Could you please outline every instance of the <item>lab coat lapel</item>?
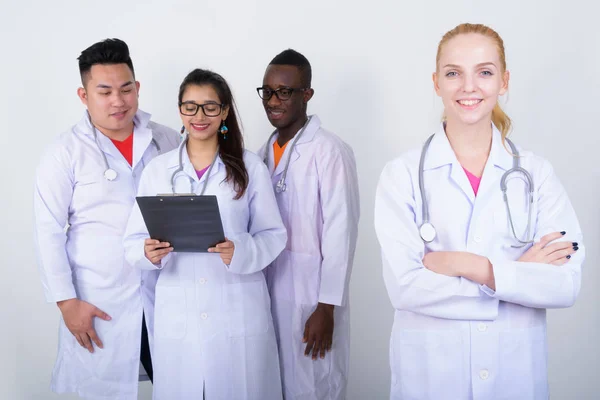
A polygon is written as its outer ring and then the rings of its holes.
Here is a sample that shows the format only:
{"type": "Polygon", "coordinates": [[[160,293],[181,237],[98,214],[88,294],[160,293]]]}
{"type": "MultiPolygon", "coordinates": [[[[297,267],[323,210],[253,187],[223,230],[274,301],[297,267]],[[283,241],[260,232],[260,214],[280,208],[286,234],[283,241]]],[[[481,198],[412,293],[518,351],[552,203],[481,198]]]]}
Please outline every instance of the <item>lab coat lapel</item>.
{"type": "MultiPolygon", "coordinates": [[[[304,131],[294,146],[291,145],[294,143],[295,137],[291,139],[287,146],[273,175],[274,181],[279,179],[281,174],[284,172],[289,156],[289,163],[288,170],[300,158],[302,150],[305,144],[312,141],[321,124],[319,119],[316,115],[310,116],[310,118],[304,131]]],[[[272,148],[274,141],[270,143],[270,153],[274,153],[272,148]]]]}
{"type": "MultiPolygon", "coordinates": [[[[298,143],[293,147],[294,139],[293,137],[288,143],[280,160],[273,174],[273,178],[277,178],[278,179],[285,169],[289,159],[289,167],[300,157],[300,154],[297,147],[298,143]]],[[[270,149],[269,147],[271,158],[274,165],[274,156],[273,145],[277,139],[278,135],[277,134],[272,143],[270,143],[270,149]]]]}
{"type": "Polygon", "coordinates": [[[151,146],[152,138],[152,130],[147,126],[151,115],[142,111],[138,111],[134,119],[134,129],[132,167],[135,168],[139,162],[141,162],[144,154],[149,146],[151,146]]]}
{"type": "Polygon", "coordinates": [[[500,180],[503,173],[507,170],[511,168],[513,157],[504,146],[502,142],[502,138],[500,133],[496,127],[492,125],[493,126],[492,143],[490,154],[486,163],[479,188],[477,198],[484,202],[489,194],[496,190],[500,191],[500,180]]]}
{"type": "MultiPolygon", "coordinates": [[[[127,168],[131,170],[131,167],[124,157],[116,147],[109,137],[106,136],[97,129],[96,128],[96,133],[99,147],[102,152],[106,155],[109,166],[114,169],[116,168],[116,164],[121,164],[127,168]]],[[[93,129],[90,125],[90,130],[93,129]]],[[[92,133],[93,136],[93,130],[92,133]]]]}
{"type": "MultiPolygon", "coordinates": [[[[185,174],[187,178],[179,178],[182,180],[187,180],[192,187],[185,187],[185,193],[189,193],[190,191],[198,195],[200,195],[206,180],[211,180],[218,179],[214,176],[219,173],[220,169],[225,167],[219,155],[214,161],[214,164],[209,174],[207,170],[199,180],[196,171],[190,159],[186,148],[182,148],[182,158],[183,170],[180,174],[185,174]]],[[[207,185],[207,191],[203,194],[208,194],[209,190],[207,185]]],[[[180,185],[175,187],[180,191],[180,185]]]]}
{"type": "MultiPolygon", "coordinates": [[[[454,185],[462,191],[472,204],[475,200],[475,196],[472,188],[464,170],[458,161],[454,152],[451,147],[444,128],[443,124],[441,124],[432,141],[428,150],[424,167],[424,175],[428,170],[451,164],[450,178],[454,185]]],[[[424,181],[427,181],[426,176],[424,181]]]]}
{"type": "Polygon", "coordinates": [[[107,157],[108,162],[112,167],[111,160],[114,164],[119,159],[127,164],[121,154],[108,137],[107,137],[92,125],[88,111],[86,110],[83,117],[76,126],[76,129],[89,137],[91,141],[96,142],[99,148],[107,157]]]}
{"type": "Polygon", "coordinates": [[[172,176],[172,189],[174,192],[179,194],[184,193],[194,193],[193,187],[194,183],[198,181],[197,175],[190,160],[185,147],[187,141],[183,140],[180,144],[176,151],[171,152],[168,156],[168,165],[170,176],[172,176]],[[181,155],[181,165],[179,160],[179,154],[181,155]],[[179,170],[180,165],[182,166],[182,170],[179,170]],[[172,175],[176,172],[174,176],[172,175]]]}

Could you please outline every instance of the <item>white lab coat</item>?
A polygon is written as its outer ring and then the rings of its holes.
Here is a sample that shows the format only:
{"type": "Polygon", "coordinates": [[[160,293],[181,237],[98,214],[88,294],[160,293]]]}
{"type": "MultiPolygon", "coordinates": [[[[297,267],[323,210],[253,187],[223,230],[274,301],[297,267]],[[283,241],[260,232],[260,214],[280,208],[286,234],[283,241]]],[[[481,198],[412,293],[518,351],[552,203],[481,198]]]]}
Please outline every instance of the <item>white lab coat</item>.
{"type": "MultiPolygon", "coordinates": [[[[431,144],[424,164],[424,186],[429,205],[430,220],[437,230],[437,238],[426,246],[417,232],[422,220],[422,206],[418,183],[420,147],[385,165],[378,185],[375,206],[375,228],[382,250],[384,278],[395,313],[390,348],[392,378],[391,399],[480,400],[539,400],[548,398],[547,369],[546,308],[570,307],[574,302],[580,289],[581,269],[585,254],[579,223],[563,187],[547,161],[519,148],[522,167],[531,173],[535,187],[532,220],[532,227],[536,241],[549,232],[566,231],[565,240],[579,243],[579,251],[563,266],[515,261],[531,246],[512,248],[516,242],[509,227],[506,208],[500,188],[500,179],[504,172],[512,167],[513,157],[503,146],[499,132],[494,126],[491,150],[476,198],[462,167],[457,160],[441,125],[431,144]],[[449,277],[425,269],[422,263],[423,254],[431,251],[465,251],[488,257],[494,267],[496,291],[461,277],[449,277]]],[[[527,225],[526,183],[522,176],[515,174],[508,179],[508,196],[517,234],[522,235],[527,225]]]]}
{"type": "Polygon", "coordinates": [[[287,191],[275,194],[288,234],[288,241],[284,251],[267,270],[273,313],[278,339],[285,400],[325,399],[330,400],[345,399],[348,373],[350,344],[348,290],[356,243],[359,217],[359,193],[355,161],[352,149],[338,137],[322,128],[318,117],[314,115],[293,149],[290,141],[276,169],[274,169],[273,143],[277,138],[277,134],[258,152],[263,160],[268,145],[268,164],[274,187],[282,176],[288,158],[291,156],[286,181],[287,191]],[[306,321],[314,311],[318,302],[334,305],[334,332],[332,349],[325,358],[314,361],[303,354],[306,346],[302,341],[306,321]]]}
{"type": "Polygon", "coordinates": [[[156,273],[142,273],[125,261],[122,240],[124,231],[135,196],[140,175],[145,165],[158,154],[158,148],[150,141],[154,138],[163,153],[178,146],[179,136],[175,131],[150,121],[150,114],[138,111],[134,119],[133,162],[132,168],[109,138],[97,131],[101,151],[95,143],[91,124],[86,111],[81,121],[70,130],[60,136],[44,155],[38,167],[34,194],[35,240],[39,268],[47,302],[55,302],[76,297],[94,305],[112,316],[111,322],[94,318],[95,330],[105,346],[91,354],[79,344],[60,319],[58,354],[52,377],[51,389],[58,393],[75,392],[86,399],[137,400],[142,313],[145,309],[146,321],[151,334],[153,307],[153,287],[156,273]],[[111,168],[117,171],[118,177],[111,183],[104,178],[105,165],[100,151],[104,152],[111,168]]]}
{"type": "MultiPolygon", "coordinates": [[[[278,212],[267,169],[255,154],[245,152],[244,160],[249,176],[249,183],[246,193],[238,200],[234,200],[235,194],[232,183],[225,183],[226,167],[219,156],[208,178],[207,173],[199,180],[187,154],[183,148],[183,172],[178,172],[175,188],[177,193],[200,193],[205,180],[209,178],[205,195],[216,195],[226,237],[236,245],[231,265],[226,266],[217,253],[171,253],[161,261],[159,279],[156,287],[155,336],[153,352],[154,370],[154,400],[202,399],[203,391],[206,399],[275,400],[282,397],[276,340],[269,308],[270,302],[263,269],[280,253],[286,243],[286,232],[278,212]]],[[[179,165],[179,149],[155,159],[143,174],[137,195],[150,196],[172,192],[171,177],[179,165]]],[[[130,216],[125,239],[126,255],[129,262],[141,269],[157,270],[144,254],[144,241],[149,235],[137,203],[130,216]]]]}

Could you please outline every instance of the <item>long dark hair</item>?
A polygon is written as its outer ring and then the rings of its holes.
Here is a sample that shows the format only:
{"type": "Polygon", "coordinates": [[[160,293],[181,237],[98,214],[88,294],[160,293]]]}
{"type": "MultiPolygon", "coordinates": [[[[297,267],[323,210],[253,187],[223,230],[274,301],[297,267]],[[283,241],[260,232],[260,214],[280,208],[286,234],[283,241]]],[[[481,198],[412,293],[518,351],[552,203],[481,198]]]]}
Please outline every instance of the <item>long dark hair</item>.
{"type": "Polygon", "coordinates": [[[219,146],[219,154],[226,167],[226,182],[233,182],[234,189],[236,192],[235,200],[239,199],[243,196],[247,188],[249,179],[246,167],[243,159],[244,149],[244,145],[243,138],[237,116],[237,109],[229,86],[224,78],[220,75],[212,71],[200,69],[195,69],[186,76],[180,86],[178,98],[180,104],[182,101],[184,92],[191,85],[201,86],[210,85],[215,91],[224,107],[228,106],[229,110],[228,115],[224,122],[228,129],[225,140],[222,134],[217,133],[219,146]]]}

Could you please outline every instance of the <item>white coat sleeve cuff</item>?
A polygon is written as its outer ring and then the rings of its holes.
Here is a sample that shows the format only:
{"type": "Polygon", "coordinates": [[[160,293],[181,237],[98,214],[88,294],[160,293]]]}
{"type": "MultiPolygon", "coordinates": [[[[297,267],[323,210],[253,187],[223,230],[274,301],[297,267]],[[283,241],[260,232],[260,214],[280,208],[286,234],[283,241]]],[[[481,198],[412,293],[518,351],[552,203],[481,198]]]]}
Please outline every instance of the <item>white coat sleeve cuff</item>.
{"type": "Polygon", "coordinates": [[[321,293],[319,296],[318,302],[321,303],[336,306],[344,306],[343,296],[339,296],[328,294],[321,293]]]}
{"type": "Polygon", "coordinates": [[[169,253],[161,260],[159,264],[154,264],[147,259],[145,255],[136,263],[136,267],[143,270],[160,270],[164,268],[170,261],[172,257],[172,253],[169,253]]]}
{"type": "Polygon", "coordinates": [[[516,281],[517,276],[514,262],[507,261],[503,262],[496,258],[489,258],[492,265],[496,290],[495,291],[485,285],[481,285],[480,287],[482,291],[491,297],[502,299],[505,298],[512,298],[515,290],[517,286],[516,281]]]}
{"type": "Polygon", "coordinates": [[[72,282],[68,282],[68,285],[66,282],[58,284],[56,282],[53,286],[60,289],[56,290],[56,289],[51,292],[46,289],[46,301],[49,303],[54,303],[75,298],[77,298],[76,291],[72,282]]]}

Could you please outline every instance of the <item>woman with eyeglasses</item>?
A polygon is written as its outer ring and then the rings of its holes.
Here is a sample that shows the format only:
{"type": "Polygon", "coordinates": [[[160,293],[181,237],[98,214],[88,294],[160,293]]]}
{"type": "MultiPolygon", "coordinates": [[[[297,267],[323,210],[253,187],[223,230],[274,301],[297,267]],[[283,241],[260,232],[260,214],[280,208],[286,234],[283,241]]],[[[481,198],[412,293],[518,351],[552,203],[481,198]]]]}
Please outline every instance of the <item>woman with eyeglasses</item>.
{"type": "Polygon", "coordinates": [[[231,91],[225,80],[214,72],[196,69],[184,79],[179,92],[179,112],[187,135],[180,148],[158,157],[150,163],[141,178],[137,196],[152,196],[162,193],[194,193],[198,195],[216,195],[227,240],[203,253],[178,253],[167,243],[150,238],[139,208],[136,203],[130,217],[125,237],[126,257],[131,264],[140,268],[160,271],[156,287],[153,348],[154,373],[154,399],[248,399],[265,400],[282,398],[277,347],[263,269],[272,262],[285,246],[287,235],[279,214],[267,168],[257,156],[245,150],[231,91]]]}

